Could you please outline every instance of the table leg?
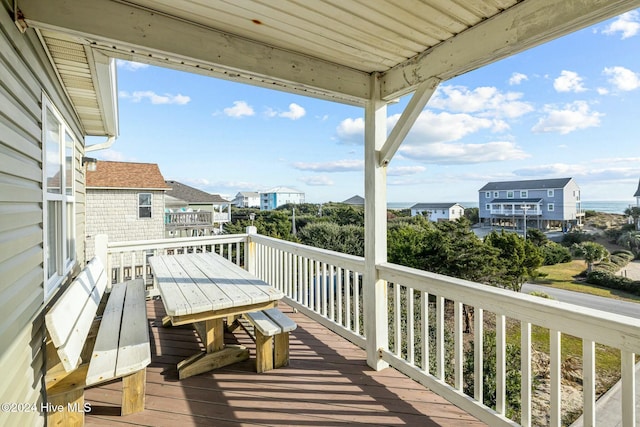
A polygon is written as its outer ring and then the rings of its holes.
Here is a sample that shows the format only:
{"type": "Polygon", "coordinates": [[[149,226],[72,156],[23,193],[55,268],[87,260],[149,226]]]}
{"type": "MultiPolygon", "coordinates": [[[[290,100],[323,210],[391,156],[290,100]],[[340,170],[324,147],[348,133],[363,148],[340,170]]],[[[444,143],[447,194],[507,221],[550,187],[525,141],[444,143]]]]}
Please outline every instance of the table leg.
{"type": "MultiPolygon", "coordinates": [[[[206,351],[194,355],[183,361],[178,364],[178,370],[179,378],[183,379],[221,367],[234,363],[245,360],[249,358],[249,351],[246,347],[239,345],[224,345],[224,323],[222,318],[207,320],[204,323],[204,329],[198,332],[204,342],[206,351]]],[[[200,325],[195,327],[197,330],[201,329],[200,325]]]]}

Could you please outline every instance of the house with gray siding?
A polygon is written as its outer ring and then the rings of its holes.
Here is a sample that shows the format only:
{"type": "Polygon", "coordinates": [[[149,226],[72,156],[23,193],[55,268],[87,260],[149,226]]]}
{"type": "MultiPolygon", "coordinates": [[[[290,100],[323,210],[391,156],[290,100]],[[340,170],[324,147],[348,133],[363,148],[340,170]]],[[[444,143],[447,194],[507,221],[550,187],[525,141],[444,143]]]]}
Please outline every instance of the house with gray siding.
{"type": "Polygon", "coordinates": [[[97,234],[107,235],[109,241],[127,241],[161,239],[165,237],[165,192],[170,189],[163,177],[157,164],[104,161],[97,161],[94,171],[86,171],[86,246],[87,259],[94,257],[94,239],[97,234]]]}
{"type": "Polygon", "coordinates": [[[489,182],[480,189],[478,194],[480,223],[489,226],[512,227],[516,229],[523,229],[524,225],[528,228],[537,228],[543,230],[558,228],[565,230],[581,225],[584,214],[581,207],[580,189],[573,178],[560,178],[556,179],[546,179],[496,182],[489,182]]]}
{"type": "Polygon", "coordinates": [[[212,194],[179,182],[174,180],[167,180],[166,184],[169,188],[165,196],[184,201],[184,206],[176,208],[165,206],[165,226],[167,237],[181,236],[183,232],[187,235],[207,235],[223,233],[223,224],[230,222],[231,218],[231,202],[225,199],[218,194],[212,194]]]}

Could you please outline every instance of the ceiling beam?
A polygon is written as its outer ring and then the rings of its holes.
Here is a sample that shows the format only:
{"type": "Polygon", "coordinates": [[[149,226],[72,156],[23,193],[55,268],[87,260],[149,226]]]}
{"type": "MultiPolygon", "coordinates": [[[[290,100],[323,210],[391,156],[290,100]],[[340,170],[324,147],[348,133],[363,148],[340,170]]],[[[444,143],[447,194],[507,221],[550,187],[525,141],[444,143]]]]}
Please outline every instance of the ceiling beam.
{"type": "Polygon", "coordinates": [[[477,25],[392,68],[381,75],[381,97],[387,101],[414,91],[420,83],[432,77],[446,80],[497,61],[535,46],[616,16],[640,6],[640,0],[523,0],[523,1],[488,20],[477,25]]]}
{"type": "Polygon", "coordinates": [[[18,0],[17,4],[23,21],[28,26],[58,31],[86,38],[96,47],[104,52],[113,51],[115,57],[146,58],[148,62],[191,69],[200,73],[233,80],[244,80],[248,83],[356,105],[363,105],[370,96],[370,75],[347,67],[253,41],[121,2],[106,0],[18,0]]]}

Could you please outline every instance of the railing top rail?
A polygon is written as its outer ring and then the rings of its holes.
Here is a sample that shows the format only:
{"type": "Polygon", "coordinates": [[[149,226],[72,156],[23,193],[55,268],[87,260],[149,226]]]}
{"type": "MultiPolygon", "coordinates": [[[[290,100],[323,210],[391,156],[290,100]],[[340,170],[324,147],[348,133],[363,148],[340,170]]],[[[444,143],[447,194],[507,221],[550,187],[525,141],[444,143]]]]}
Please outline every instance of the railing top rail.
{"type": "Polygon", "coordinates": [[[109,252],[115,252],[133,250],[137,250],[154,249],[168,247],[193,246],[212,244],[220,244],[241,242],[245,242],[247,238],[247,234],[237,234],[233,235],[222,235],[178,238],[171,238],[147,240],[112,242],[107,243],[109,252]]]}
{"type": "Polygon", "coordinates": [[[377,266],[381,279],[404,285],[492,312],[575,336],[636,353],[640,353],[640,319],[553,300],[546,299],[499,288],[389,263],[383,263],[377,266]]]}
{"type": "Polygon", "coordinates": [[[353,271],[360,272],[364,272],[364,258],[356,256],[309,246],[256,234],[250,234],[249,239],[259,243],[297,255],[303,256],[353,271]]]}

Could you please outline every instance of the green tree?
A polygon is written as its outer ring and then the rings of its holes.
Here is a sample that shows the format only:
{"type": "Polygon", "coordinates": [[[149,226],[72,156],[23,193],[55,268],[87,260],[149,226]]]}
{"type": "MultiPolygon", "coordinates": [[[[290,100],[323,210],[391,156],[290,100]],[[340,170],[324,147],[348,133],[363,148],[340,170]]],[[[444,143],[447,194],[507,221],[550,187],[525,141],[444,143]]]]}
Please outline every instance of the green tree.
{"type": "Polygon", "coordinates": [[[581,256],[587,264],[587,273],[591,272],[594,264],[601,262],[609,257],[609,253],[607,249],[602,245],[598,243],[594,242],[583,242],[578,244],[574,244],[572,247],[574,252],[577,256],[581,256]]]}
{"type": "Polygon", "coordinates": [[[629,250],[637,257],[640,255],[640,231],[629,231],[631,232],[626,232],[621,235],[617,240],[617,244],[629,250]]]}
{"type": "Polygon", "coordinates": [[[640,221],[640,207],[635,206],[637,207],[630,207],[624,210],[625,215],[631,216],[634,220],[634,224],[636,225],[636,229],[640,229],[639,225],[640,221]]]}
{"type": "Polygon", "coordinates": [[[471,224],[475,224],[479,223],[479,208],[473,207],[471,208],[465,208],[464,213],[464,217],[468,219],[469,220],[471,224]]]}
{"type": "Polygon", "coordinates": [[[514,233],[501,231],[501,234],[494,231],[485,237],[485,244],[498,249],[502,265],[501,284],[504,287],[519,292],[526,278],[534,275],[536,269],[542,265],[544,259],[539,248],[529,241],[525,241],[522,237],[514,233]]]}
{"type": "Polygon", "coordinates": [[[308,224],[298,233],[298,237],[302,243],[307,245],[348,254],[359,256],[364,256],[364,228],[356,225],[341,225],[330,222],[319,222],[308,224]]]}

